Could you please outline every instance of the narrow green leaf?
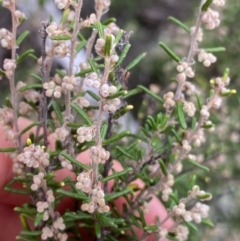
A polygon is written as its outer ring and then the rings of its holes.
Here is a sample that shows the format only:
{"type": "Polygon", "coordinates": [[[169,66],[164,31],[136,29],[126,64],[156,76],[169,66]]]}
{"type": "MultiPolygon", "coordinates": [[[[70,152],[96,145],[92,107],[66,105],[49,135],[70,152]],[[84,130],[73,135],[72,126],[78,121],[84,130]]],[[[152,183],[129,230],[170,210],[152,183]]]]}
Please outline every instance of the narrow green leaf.
{"type": "Polygon", "coordinates": [[[203,5],[201,9],[203,11],[201,12],[206,12],[210,5],[212,4],[213,0],[207,0],[203,5]]]}
{"type": "Polygon", "coordinates": [[[105,183],[106,182],[112,179],[118,178],[134,170],[133,169],[132,167],[131,167],[126,168],[125,170],[118,172],[113,173],[113,174],[101,179],[101,182],[105,183]]]}
{"type": "Polygon", "coordinates": [[[75,48],[76,53],[78,53],[86,46],[87,42],[88,41],[81,41],[75,48]]]}
{"type": "Polygon", "coordinates": [[[62,78],[66,76],[66,73],[59,69],[56,69],[55,71],[58,75],[62,77],[62,78]]]}
{"type": "Polygon", "coordinates": [[[105,196],[105,200],[106,202],[111,201],[118,198],[119,197],[129,194],[129,193],[133,193],[133,190],[131,189],[127,189],[117,192],[113,192],[109,194],[106,194],[105,196]]]}
{"type": "Polygon", "coordinates": [[[39,225],[42,220],[44,213],[45,212],[40,212],[42,213],[37,213],[35,218],[34,225],[36,227],[39,225]]]}
{"type": "Polygon", "coordinates": [[[195,94],[197,101],[197,103],[199,111],[202,109],[202,104],[203,106],[201,98],[196,92],[195,94]]]}
{"type": "Polygon", "coordinates": [[[126,68],[126,70],[130,70],[134,67],[145,57],[147,53],[143,53],[138,56],[129,64],[128,65],[126,68]]]}
{"type": "Polygon", "coordinates": [[[211,199],[212,198],[212,194],[210,193],[206,193],[202,195],[197,195],[197,198],[201,200],[204,199],[202,200],[207,199],[211,199]]]}
{"type": "Polygon", "coordinates": [[[36,122],[38,121],[34,122],[33,123],[29,125],[20,132],[21,135],[25,133],[33,127],[36,126],[40,125],[40,122],[36,122]]]}
{"type": "Polygon", "coordinates": [[[122,37],[122,36],[124,32],[122,29],[120,30],[119,30],[117,34],[113,43],[114,45],[118,43],[122,37]]]}
{"type": "Polygon", "coordinates": [[[34,50],[32,49],[28,49],[30,50],[27,50],[24,52],[17,58],[16,62],[18,65],[21,61],[25,60],[23,59],[29,55],[34,53],[34,50]]]}
{"type": "Polygon", "coordinates": [[[42,234],[42,231],[41,230],[37,231],[28,231],[25,230],[21,231],[20,235],[31,236],[38,236],[42,234]]]}
{"type": "Polygon", "coordinates": [[[196,181],[196,175],[193,175],[190,180],[188,190],[191,190],[194,185],[195,185],[196,181]]]}
{"type": "Polygon", "coordinates": [[[42,89],[42,84],[31,84],[24,86],[19,89],[20,92],[22,92],[33,89],[42,89]]]}
{"type": "Polygon", "coordinates": [[[212,220],[206,219],[202,219],[202,222],[200,222],[212,228],[214,227],[214,224],[210,221],[212,220]]]}
{"type": "Polygon", "coordinates": [[[158,159],[158,161],[160,165],[160,167],[164,175],[167,176],[168,172],[167,171],[167,167],[165,165],[164,161],[162,159],[158,159]]]}
{"type": "Polygon", "coordinates": [[[116,93],[111,95],[106,98],[108,99],[112,99],[122,96],[126,95],[128,92],[125,90],[120,90],[122,91],[117,91],[116,93]]]}
{"type": "Polygon", "coordinates": [[[78,39],[84,42],[88,42],[87,41],[81,32],[79,32],[78,35],[78,39]]]}
{"type": "Polygon", "coordinates": [[[127,54],[131,46],[131,44],[126,44],[120,56],[119,55],[119,60],[117,62],[114,66],[114,70],[115,69],[121,65],[127,54]]]}
{"type": "Polygon", "coordinates": [[[30,33],[31,32],[27,30],[22,33],[20,35],[17,39],[16,41],[16,45],[19,46],[23,41],[30,33]]]}
{"type": "Polygon", "coordinates": [[[187,32],[190,33],[190,31],[189,27],[179,20],[174,17],[170,16],[169,18],[168,16],[168,20],[169,20],[176,24],[182,28],[187,32]]]}
{"type": "Polygon", "coordinates": [[[172,129],[176,126],[172,125],[168,125],[170,126],[166,126],[164,130],[163,130],[160,132],[164,134],[169,132],[173,130],[172,129]]]}
{"type": "Polygon", "coordinates": [[[104,55],[106,56],[110,56],[112,47],[112,39],[111,34],[107,34],[106,33],[105,40],[104,55]]]}
{"type": "Polygon", "coordinates": [[[98,21],[96,25],[98,32],[98,33],[101,39],[102,37],[104,40],[104,29],[100,21],[98,21]]]}
{"type": "Polygon", "coordinates": [[[88,59],[89,65],[90,65],[93,72],[98,73],[96,64],[94,60],[92,59],[88,59]]]}
{"type": "Polygon", "coordinates": [[[104,139],[107,133],[108,125],[107,124],[103,124],[101,128],[100,135],[102,139],[104,139]]]}
{"type": "Polygon", "coordinates": [[[117,225],[112,221],[115,219],[112,219],[107,216],[103,215],[99,213],[96,213],[97,220],[101,223],[101,226],[108,227],[113,227],[117,228],[117,225]]]}
{"type": "Polygon", "coordinates": [[[88,124],[90,127],[92,124],[92,122],[88,115],[77,105],[75,104],[71,104],[71,107],[85,120],[88,124]]]}
{"type": "Polygon", "coordinates": [[[84,212],[78,211],[77,213],[75,212],[66,212],[63,217],[65,221],[66,220],[72,221],[81,220],[93,220],[94,217],[89,214],[88,214],[84,212]]]}
{"type": "Polygon", "coordinates": [[[100,101],[100,97],[93,92],[89,90],[87,90],[86,93],[88,93],[91,97],[97,101],[100,101]]]}
{"type": "Polygon", "coordinates": [[[53,36],[52,35],[51,40],[56,41],[70,40],[71,38],[71,36],[69,35],[60,35],[58,36],[53,36]]]}
{"type": "Polygon", "coordinates": [[[198,229],[196,225],[191,222],[184,222],[189,228],[195,231],[198,231],[198,229]]]}
{"type": "Polygon", "coordinates": [[[126,151],[122,148],[118,146],[115,148],[120,151],[122,154],[123,155],[133,160],[136,159],[130,154],[128,154],[130,153],[126,151]]]}
{"type": "Polygon", "coordinates": [[[173,129],[171,129],[171,131],[175,137],[178,142],[181,143],[181,139],[178,133],[173,129]]]}
{"type": "Polygon", "coordinates": [[[149,225],[144,227],[144,230],[147,231],[157,231],[158,230],[158,226],[154,224],[153,225],[149,225]]]}
{"type": "Polygon", "coordinates": [[[27,217],[29,217],[29,216],[24,214],[20,214],[19,216],[20,222],[22,226],[25,231],[30,231],[30,229],[29,225],[27,221],[27,217]]]}
{"type": "Polygon", "coordinates": [[[60,121],[61,125],[63,124],[63,116],[57,102],[54,100],[52,102],[52,106],[57,116],[59,121],[60,121]]]}
{"type": "Polygon", "coordinates": [[[113,23],[117,21],[116,18],[110,18],[105,20],[104,20],[102,24],[106,26],[110,24],[111,23],[113,23]]]}
{"type": "Polygon", "coordinates": [[[212,48],[204,48],[205,51],[209,53],[218,52],[222,52],[226,51],[226,48],[224,47],[214,47],[212,48]]]}
{"type": "Polygon", "coordinates": [[[180,124],[181,128],[185,130],[186,128],[187,130],[187,123],[186,123],[184,114],[183,109],[183,103],[179,101],[178,100],[176,107],[178,119],[180,124]]]}
{"type": "Polygon", "coordinates": [[[88,170],[89,168],[90,167],[84,164],[72,157],[70,155],[63,151],[63,152],[60,153],[60,155],[64,157],[68,160],[73,164],[85,170],[88,170]]]}
{"type": "Polygon", "coordinates": [[[0,71],[0,76],[6,76],[5,73],[1,68],[0,71]]]}
{"type": "Polygon", "coordinates": [[[129,97],[137,94],[142,92],[142,90],[140,89],[134,88],[136,89],[133,89],[127,92],[123,97],[125,99],[129,97]]]}
{"type": "Polygon", "coordinates": [[[66,23],[68,16],[70,12],[70,8],[66,8],[68,9],[65,9],[62,15],[61,22],[60,20],[61,25],[64,25],[66,23]]]}
{"type": "Polygon", "coordinates": [[[25,207],[15,207],[14,210],[15,211],[19,213],[20,213],[28,215],[34,215],[38,212],[37,211],[35,208],[25,207]]]}
{"type": "Polygon", "coordinates": [[[30,76],[41,82],[42,82],[42,77],[34,73],[31,73],[30,76]]]}
{"type": "Polygon", "coordinates": [[[96,222],[95,221],[94,227],[95,233],[97,238],[99,239],[101,236],[101,229],[98,223],[96,222]]]}
{"type": "Polygon", "coordinates": [[[152,97],[162,103],[163,103],[163,99],[159,96],[154,93],[145,87],[141,85],[138,85],[137,88],[145,92],[152,97]]]}
{"type": "Polygon", "coordinates": [[[9,97],[6,97],[5,100],[6,107],[10,108],[8,109],[13,109],[11,101],[9,97]]]}
{"type": "MultiPolygon", "coordinates": [[[[87,74],[92,72],[93,71],[92,68],[88,68],[88,69],[83,70],[76,74],[74,75],[77,77],[83,77],[87,74]]],[[[104,65],[102,64],[98,65],[96,65],[96,68],[99,69],[103,69],[104,67],[104,65]]]]}
{"type": "Polygon", "coordinates": [[[195,166],[199,168],[208,172],[209,172],[210,169],[207,167],[203,165],[202,165],[199,163],[190,159],[188,159],[189,162],[195,166]]]}
{"type": "Polygon", "coordinates": [[[130,131],[125,131],[120,133],[116,135],[115,135],[109,139],[108,140],[104,140],[102,143],[103,146],[108,145],[121,139],[129,135],[130,133],[130,131]]]}
{"type": "Polygon", "coordinates": [[[164,129],[170,117],[169,115],[164,115],[162,120],[160,124],[160,129],[164,129]]]}
{"type": "Polygon", "coordinates": [[[129,111],[133,109],[133,106],[131,105],[127,105],[123,107],[114,113],[113,118],[114,119],[118,119],[119,118],[129,111]]]}
{"type": "Polygon", "coordinates": [[[14,147],[10,147],[8,148],[0,148],[0,152],[14,152],[18,149],[14,147]]]}
{"type": "Polygon", "coordinates": [[[162,42],[159,42],[159,46],[162,47],[165,52],[174,60],[178,63],[182,60],[168,47],[168,46],[162,42]]]}
{"type": "Polygon", "coordinates": [[[67,191],[62,189],[58,189],[56,192],[64,195],[70,197],[80,200],[82,200],[86,202],[89,202],[90,200],[90,198],[82,192],[79,191],[78,193],[74,193],[73,191],[67,191]]]}
{"type": "Polygon", "coordinates": [[[193,118],[192,116],[191,129],[191,130],[195,130],[197,121],[195,115],[193,118]]]}

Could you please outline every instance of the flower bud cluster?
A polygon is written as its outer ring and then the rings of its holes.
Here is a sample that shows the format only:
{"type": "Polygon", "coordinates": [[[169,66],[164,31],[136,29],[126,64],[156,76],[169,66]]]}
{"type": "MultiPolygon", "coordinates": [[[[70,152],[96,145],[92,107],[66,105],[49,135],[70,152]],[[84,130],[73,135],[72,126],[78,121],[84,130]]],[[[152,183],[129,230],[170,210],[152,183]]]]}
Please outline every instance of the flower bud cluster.
{"type": "Polygon", "coordinates": [[[161,184],[162,194],[161,198],[162,198],[163,201],[168,201],[169,197],[169,196],[172,192],[173,191],[171,187],[174,185],[174,176],[171,174],[167,174],[166,179],[166,181],[165,182],[161,184]]]}
{"type": "Polygon", "coordinates": [[[206,12],[203,14],[202,18],[202,22],[206,23],[205,24],[206,29],[211,30],[219,26],[220,24],[219,14],[218,12],[213,10],[210,8],[208,8],[206,12]]]}
{"type": "Polygon", "coordinates": [[[183,106],[183,110],[189,117],[193,117],[195,113],[196,109],[194,104],[191,102],[184,101],[183,106]]]}
{"type": "Polygon", "coordinates": [[[176,104],[173,98],[174,98],[174,93],[172,92],[167,92],[167,93],[163,95],[164,102],[163,107],[166,109],[172,109],[175,105],[176,104]]]}
{"type": "Polygon", "coordinates": [[[43,84],[43,87],[46,91],[46,96],[50,97],[54,96],[56,98],[60,98],[61,96],[62,88],[63,87],[56,85],[54,81],[49,81],[51,82],[47,82],[43,84]]]}
{"type": "Polygon", "coordinates": [[[82,26],[85,27],[89,27],[91,25],[95,25],[97,23],[97,19],[96,14],[92,13],[92,15],[91,13],[88,19],[87,17],[87,19],[83,21],[82,26]]]}
{"type": "Polygon", "coordinates": [[[90,149],[89,155],[92,160],[96,163],[98,164],[104,162],[109,159],[110,155],[110,153],[100,146],[92,146],[90,149]]]}
{"type": "Polygon", "coordinates": [[[112,85],[112,86],[107,85],[109,84],[103,84],[100,88],[100,93],[103,98],[105,98],[112,94],[116,93],[117,92],[117,88],[116,87],[112,85]]]}
{"type": "Polygon", "coordinates": [[[207,120],[209,118],[210,114],[208,107],[205,105],[203,105],[200,111],[200,115],[205,119],[207,120]]]}
{"type": "Polygon", "coordinates": [[[177,67],[177,72],[178,70],[179,74],[177,74],[176,78],[179,83],[181,82],[185,82],[187,77],[189,78],[193,78],[195,75],[194,71],[192,69],[187,62],[181,62],[177,67]]]}
{"type": "MultiPolygon", "coordinates": [[[[104,57],[105,47],[106,42],[105,38],[98,38],[96,42],[95,49],[98,54],[103,57],[104,57]]],[[[110,35],[111,37],[112,44],[113,42],[114,42],[115,38],[116,37],[112,34],[110,29],[106,28],[104,30],[105,37],[106,35],[110,35]]],[[[115,46],[114,47],[113,43],[111,47],[110,53],[112,53],[115,46]]],[[[112,62],[116,61],[116,57],[112,57],[114,58],[110,61],[112,62]]]]}
{"type": "Polygon", "coordinates": [[[53,138],[62,142],[65,141],[66,138],[69,134],[69,132],[65,126],[64,126],[57,128],[53,134],[53,138]]]}
{"type": "Polygon", "coordinates": [[[187,153],[191,151],[191,149],[192,149],[190,144],[189,144],[188,140],[184,139],[182,142],[182,147],[187,153]]]}
{"type": "Polygon", "coordinates": [[[41,165],[45,167],[47,167],[49,164],[49,154],[46,152],[44,152],[40,145],[36,146],[33,144],[23,149],[23,153],[19,154],[17,158],[19,162],[23,163],[28,167],[38,168],[41,165]]]}
{"type": "Polygon", "coordinates": [[[8,111],[10,111],[6,108],[0,108],[0,124],[2,125],[5,132],[5,139],[11,141],[15,141],[16,139],[16,134],[13,130],[13,120],[12,118],[8,116],[8,111]]]}
{"type": "Polygon", "coordinates": [[[183,92],[184,90],[186,94],[190,96],[196,93],[196,89],[195,85],[194,85],[191,83],[187,81],[185,81],[183,88],[183,92]]]}
{"type": "Polygon", "coordinates": [[[39,189],[41,187],[43,179],[44,179],[44,173],[40,172],[38,174],[33,176],[33,184],[31,186],[31,190],[35,191],[39,189]]]}
{"type": "Polygon", "coordinates": [[[213,0],[213,4],[218,7],[223,7],[225,4],[225,0],[213,0]]]}
{"type": "Polygon", "coordinates": [[[56,45],[54,48],[54,53],[57,57],[61,58],[66,57],[66,56],[69,52],[69,49],[66,43],[61,41],[55,41],[55,45],[56,45]]]}
{"type": "Polygon", "coordinates": [[[3,0],[2,5],[4,7],[10,9],[12,7],[14,0],[3,0]]]}
{"type": "Polygon", "coordinates": [[[119,98],[115,98],[111,99],[105,99],[105,102],[103,107],[104,111],[107,111],[113,113],[117,110],[121,102],[119,98]]]}
{"type": "Polygon", "coordinates": [[[199,129],[195,135],[193,136],[192,141],[194,145],[198,147],[203,143],[206,141],[203,129],[201,129],[203,128],[199,129]]]}
{"type": "Polygon", "coordinates": [[[66,91],[70,91],[74,89],[73,88],[77,85],[77,81],[75,77],[74,76],[68,77],[70,76],[65,76],[63,79],[62,85],[62,89],[66,91]]]}
{"type": "Polygon", "coordinates": [[[120,29],[116,24],[117,23],[112,22],[111,23],[107,25],[107,27],[111,32],[112,34],[116,36],[120,29]]]}
{"type": "Polygon", "coordinates": [[[14,15],[16,18],[18,22],[18,24],[19,24],[27,19],[26,18],[26,17],[24,13],[18,10],[17,9],[14,13],[14,15]]]}
{"type": "Polygon", "coordinates": [[[159,240],[159,241],[163,241],[166,240],[166,237],[168,233],[167,229],[160,227],[158,234],[160,239],[159,240]]]}
{"type": "Polygon", "coordinates": [[[49,37],[51,38],[55,36],[64,35],[69,35],[69,33],[64,29],[60,29],[57,24],[56,22],[52,22],[46,29],[46,33],[47,32],[49,37]]]}
{"type": "Polygon", "coordinates": [[[82,108],[90,107],[89,106],[90,104],[88,100],[83,97],[79,97],[73,102],[75,103],[82,108]]]}
{"type": "Polygon", "coordinates": [[[0,34],[1,46],[4,48],[11,49],[12,47],[12,33],[6,29],[5,28],[1,28],[0,30],[0,34]]]}
{"type": "Polygon", "coordinates": [[[94,72],[90,74],[86,77],[85,82],[86,86],[90,87],[99,88],[101,84],[101,80],[95,72],[94,72]]]}
{"type": "Polygon", "coordinates": [[[92,139],[96,134],[96,128],[94,124],[93,126],[87,127],[81,127],[77,129],[77,133],[78,135],[77,139],[79,143],[82,143],[86,141],[88,142],[92,140],[92,139]]]}
{"type": "Polygon", "coordinates": [[[203,64],[205,67],[209,67],[212,63],[215,63],[217,59],[216,56],[215,56],[211,53],[209,53],[205,52],[202,48],[198,54],[198,60],[199,62],[203,62],[203,64]]]}
{"type": "Polygon", "coordinates": [[[62,156],[60,155],[58,156],[60,163],[61,161],[61,165],[64,169],[65,168],[70,171],[74,170],[73,169],[73,167],[69,160],[68,160],[62,156]]]}
{"type": "Polygon", "coordinates": [[[212,199],[212,196],[209,192],[207,196],[206,193],[204,190],[200,190],[199,186],[197,185],[195,185],[193,186],[191,191],[189,191],[189,196],[191,196],[193,198],[198,198],[202,200],[200,201],[208,201],[212,199]],[[207,197],[204,197],[205,196],[207,197]]]}
{"type": "Polygon", "coordinates": [[[34,111],[34,109],[27,103],[23,101],[22,100],[19,104],[19,113],[22,115],[32,115],[32,114],[34,111]]]}
{"type": "Polygon", "coordinates": [[[95,8],[96,10],[100,10],[104,11],[102,10],[107,10],[109,7],[111,3],[111,0],[95,0],[95,8]]]}
{"type": "Polygon", "coordinates": [[[105,197],[105,195],[99,183],[93,187],[92,176],[92,174],[93,170],[89,169],[91,170],[85,171],[83,172],[78,175],[77,178],[76,188],[88,194],[89,194],[91,200],[90,203],[84,203],[80,206],[82,211],[86,211],[90,213],[93,213],[96,209],[101,213],[107,212],[111,209],[105,203],[104,195],[105,197]]]}
{"type": "MultiPolygon", "coordinates": [[[[203,32],[201,28],[199,28],[197,33],[197,37],[196,38],[197,42],[200,42],[198,43],[202,42],[203,38],[203,32]]],[[[192,37],[194,35],[196,30],[196,26],[194,26],[190,28],[190,33],[192,37]]]]}
{"type": "MultiPolygon", "coordinates": [[[[42,230],[41,239],[44,240],[48,240],[48,239],[53,237],[56,236],[57,240],[60,241],[67,241],[68,237],[69,236],[65,233],[57,231],[62,229],[59,229],[61,228],[55,229],[52,225],[51,227],[47,226],[45,226],[42,230]],[[56,235],[54,234],[57,233],[56,235]]],[[[56,226],[62,227],[64,225],[65,228],[65,224],[61,225],[60,221],[57,221],[60,223],[56,223],[56,221],[54,222],[56,226]]]]}
{"type": "Polygon", "coordinates": [[[8,78],[12,78],[11,77],[13,74],[16,68],[16,65],[15,60],[9,59],[4,59],[3,68],[5,69],[5,73],[8,78]]]}
{"type": "Polygon", "coordinates": [[[176,233],[176,237],[178,241],[186,241],[188,239],[189,231],[187,227],[182,225],[178,225],[176,228],[175,235],[176,233]]]}
{"type": "MultiPolygon", "coordinates": [[[[39,102],[41,98],[41,94],[38,92],[34,90],[27,90],[23,92],[25,98],[28,102],[32,102],[35,103],[39,102]]],[[[23,81],[18,81],[17,85],[16,86],[16,90],[19,91],[20,91],[21,88],[27,85],[25,84],[27,83],[21,82],[23,81]]]]}
{"type": "Polygon", "coordinates": [[[63,9],[68,7],[69,3],[69,0],[55,0],[55,3],[59,9],[63,9]]]}

